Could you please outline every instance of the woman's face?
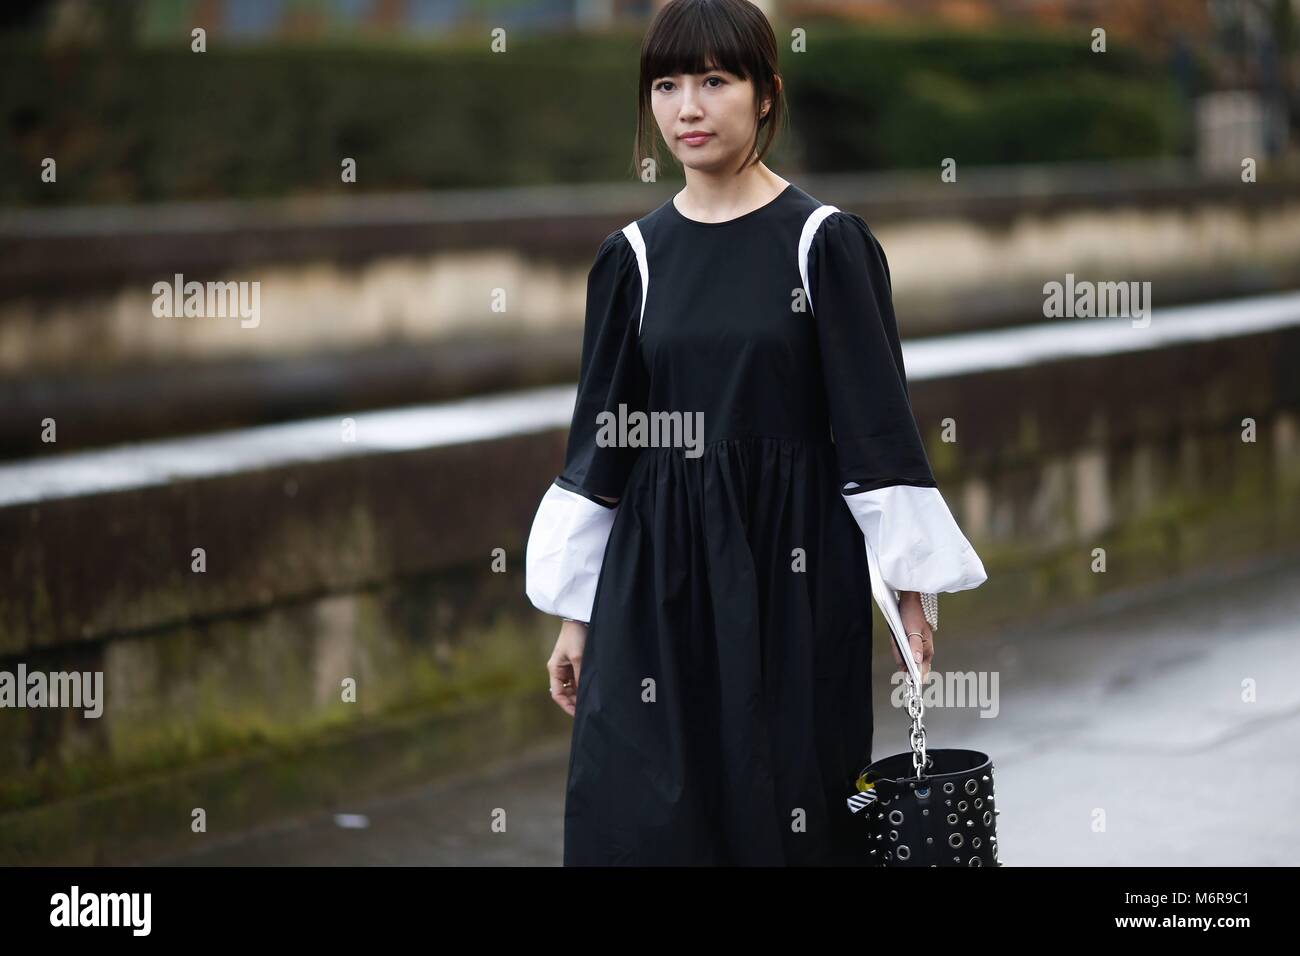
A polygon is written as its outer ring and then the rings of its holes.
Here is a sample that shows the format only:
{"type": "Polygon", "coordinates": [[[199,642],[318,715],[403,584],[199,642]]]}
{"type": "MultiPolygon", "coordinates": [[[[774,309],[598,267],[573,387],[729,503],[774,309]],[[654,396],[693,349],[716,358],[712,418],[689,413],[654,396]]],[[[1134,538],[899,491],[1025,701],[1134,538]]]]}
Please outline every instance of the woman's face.
{"type": "MultiPolygon", "coordinates": [[[[748,158],[752,150],[758,118],[754,105],[754,84],[724,70],[714,69],[702,74],[681,74],[656,78],[651,84],[651,101],[656,120],[664,140],[683,167],[705,170],[733,168],[748,158]],[[701,137],[683,137],[691,132],[703,132],[701,137]]],[[[760,108],[766,110],[768,105],[766,101],[760,108]]]]}

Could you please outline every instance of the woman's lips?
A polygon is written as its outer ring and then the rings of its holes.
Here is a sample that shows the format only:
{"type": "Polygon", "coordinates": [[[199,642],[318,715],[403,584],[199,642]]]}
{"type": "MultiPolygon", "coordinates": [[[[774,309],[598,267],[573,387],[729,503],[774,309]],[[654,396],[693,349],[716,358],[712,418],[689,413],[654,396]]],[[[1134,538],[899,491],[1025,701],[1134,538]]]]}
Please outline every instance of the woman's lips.
{"type": "Polygon", "coordinates": [[[711,139],[713,134],[699,134],[701,135],[684,136],[680,138],[682,142],[692,146],[698,146],[711,139]]]}

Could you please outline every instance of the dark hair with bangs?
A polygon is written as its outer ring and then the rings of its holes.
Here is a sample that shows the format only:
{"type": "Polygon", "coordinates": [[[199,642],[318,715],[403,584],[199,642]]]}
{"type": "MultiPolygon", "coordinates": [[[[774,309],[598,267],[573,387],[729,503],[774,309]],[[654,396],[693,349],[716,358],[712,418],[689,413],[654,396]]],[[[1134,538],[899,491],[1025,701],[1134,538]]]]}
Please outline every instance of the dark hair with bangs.
{"type": "Polygon", "coordinates": [[[778,53],[774,32],[764,13],[750,0],[670,0],[656,15],[644,39],[640,57],[637,127],[634,145],[633,172],[639,177],[643,161],[650,156],[659,165],[650,85],[655,79],[678,74],[698,74],[719,68],[753,83],[755,90],[755,113],[765,96],[772,99],[767,115],[759,117],[751,157],[755,148],[758,154],[743,164],[736,173],[763,160],[786,117],[783,90],[778,90],[774,77],[778,72],[778,53]]]}

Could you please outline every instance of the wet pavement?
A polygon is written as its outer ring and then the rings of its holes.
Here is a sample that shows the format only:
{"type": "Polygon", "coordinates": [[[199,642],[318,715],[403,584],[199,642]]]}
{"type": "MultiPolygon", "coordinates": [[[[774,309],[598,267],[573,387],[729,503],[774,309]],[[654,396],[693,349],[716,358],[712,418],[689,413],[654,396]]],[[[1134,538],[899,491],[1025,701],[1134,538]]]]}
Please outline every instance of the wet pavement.
{"type": "MultiPolygon", "coordinates": [[[[991,635],[948,637],[941,617],[935,664],[945,671],[973,675],[989,693],[961,706],[928,706],[925,718],[929,747],[971,747],[991,754],[995,766],[1000,854],[1004,865],[1115,866],[1290,865],[1300,858],[1300,816],[1294,812],[1300,782],[1300,553],[1214,571],[1106,597],[1090,606],[991,635]]],[[[348,814],[288,822],[157,862],[176,865],[560,865],[567,740],[559,740],[514,760],[346,809],[348,814]]],[[[881,631],[876,632],[876,758],[906,749],[908,718],[891,707],[890,661],[881,631]]]]}

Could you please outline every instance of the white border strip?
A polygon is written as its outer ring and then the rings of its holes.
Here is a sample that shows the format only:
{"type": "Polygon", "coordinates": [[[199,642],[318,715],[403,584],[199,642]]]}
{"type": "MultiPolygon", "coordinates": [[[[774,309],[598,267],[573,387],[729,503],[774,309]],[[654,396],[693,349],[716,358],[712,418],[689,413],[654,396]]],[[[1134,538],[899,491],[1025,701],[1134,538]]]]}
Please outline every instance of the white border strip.
{"type": "Polygon", "coordinates": [[[258,469],[390,452],[402,452],[543,431],[570,425],[576,398],[576,385],[562,385],[505,395],[289,422],[193,436],[124,444],[103,449],[61,453],[0,465],[0,507],[59,498],[115,492],[258,469]],[[343,442],[343,419],[355,421],[355,441],[343,442]]]}
{"type": "Polygon", "coordinates": [[[814,311],[808,273],[808,261],[814,238],[822,222],[831,214],[840,211],[835,205],[823,204],[810,213],[803,226],[798,247],[798,263],[802,281],[810,311],[814,311]]]}
{"type": "Polygon", "coordinates": [[[1182,343],[1227,339],[1300,324],[1300,291],[1280,294],[1185,306],[1152,309],[1148,326],[1135,327],[1131,318],[1100,318],[1042,323],[1004,329],[948,335],[903,343],[904,357],[909,381],[1040,364],[1049,361],[1161,348],[1182,343]]]}
{"type": "Polygon", "coordinates": [[[625,226],[622,230],[632,247],[636,255],[641,281],[641,309],[638,324],[638,335],[640,335],[648,292],[649,277],[647,253],[643,236],[636,221],[625,226]]]}
{"type": "MultiPolygon", "coordinates": [[[[370,454],[409,451],[568,427],[576,399],[576,385],[562,385],[503,395],[290,422],[180,438],[124,444],[100,450],[50,454],[0,466],[0,507],[55,499],[128,490],[243,471],[370,454]],[[349,417],[355,421],[355,442],[343,442],[341,421],[349,417]]],[[[1186,342],[1218,340],[1300,325],[1300,292],[1156,310],[1148,327],[1134,328],[1130,319],[1092,319],[946,336],[903,344],[909,381],[1031,365],[1054,360],[1159,348],[1186,342]]]]}

